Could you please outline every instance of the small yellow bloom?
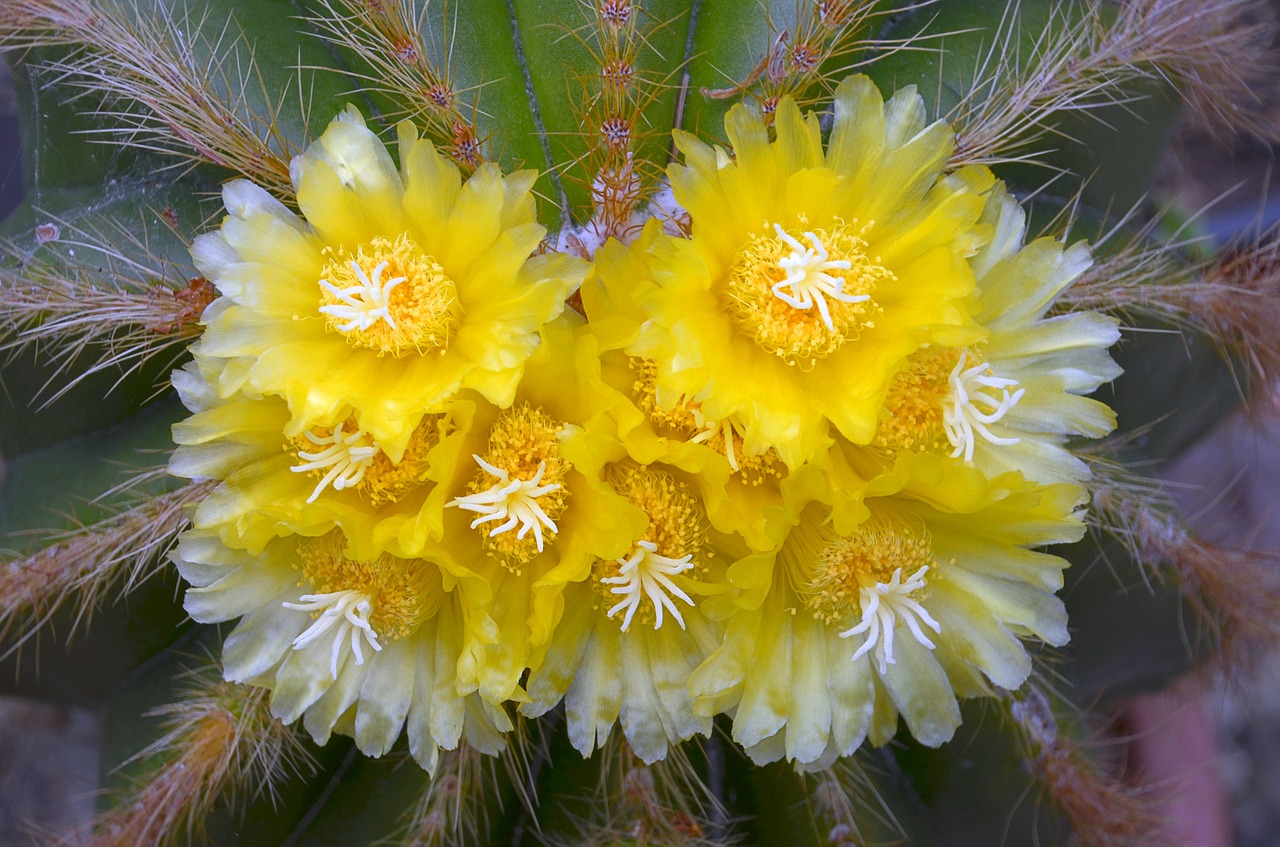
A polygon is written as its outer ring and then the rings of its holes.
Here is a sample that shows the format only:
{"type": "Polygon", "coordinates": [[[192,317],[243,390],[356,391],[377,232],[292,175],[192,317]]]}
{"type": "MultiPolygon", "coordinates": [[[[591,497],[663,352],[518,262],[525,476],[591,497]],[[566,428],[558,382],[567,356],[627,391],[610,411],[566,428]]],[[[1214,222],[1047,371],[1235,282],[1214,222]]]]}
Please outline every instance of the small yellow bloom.
{"type": "Polygon", "coordinates": [[[1081,482],[1089,478],[1086,466],[1063,446],[1068,436],[1102,437],[1115,427],[1115,414],[1103,403],[1087,396],[1121,372],[1106,350],[1119,339],[1118,322],[1113,318],[1090,312],[1046,316],[1060,294],[1092,264],[1087,246],[1079,243],[1068,248],[1050,238],[1039,238],[1024,246],[1025,214],[999,183],[991,193],[983,219],[994,227],[995,236],[972,260],[979,288],[972,316],[988,333],[982,341],[963,347],[932,346],[912,354],[891,384],[873,446],[889,450],[930,450],[972,463],[992,475],[1015,469],[1040,482],[1081,482]]]}
{"type": "Polygon", "coordinates": [[[315,426],[293,439],[283,434],[291,419],[284,399],[275,396],[255,397],[238,393],[219,398],[215,386],[223,362],[197,354],[194,361],[172,374],[172,382],[192,415],[172,428],[178,446],[170,459],[169,472],[190,479],[214,479],[220,483],[197,507],[192,517],[195,527],[217,531],[227,544],[259,553],[270,539],[293,533],[314,534],[338,524],[362,555],[378,555],[388,546],[391,529],[379,532],[378,525],[389,518],[397,528],[404,519],[440,509],[447,493],[435,484],[456,448],[470,415],[466,404],[454,403],[446,413],[423,415],[398,460],[393,460],[351,414],[331,426],[315,426]]]}
{"type": "Polygon", "coordinates": [[[646,318],[627,350],[655,364],[655,404],[664,411],[692,401],[706,420],[726,423],[741,435],[745,453],[756,457],[771,449],[792,469],[820,452],[833,430],[860,444],[872,440],[890,379],[908,355],[929,344],[964,344],[982,337],[967,313],[966,301],[975,287],[969,260],[989,237],[990,228],[979,220],[993,177],[986,168],[970,167],[943,175],[952,147],[951,129],[941,122],[927,125],[923,103],[911,88],[898,92],[887,105],[868,78],[852,77],[838,87],[831,140],[824,151],[816,115],[805,118],[788,98],[776,108],[776,141],[758,113],[740,105],[725,120],[734,156],[678,131],[676,138],[686,163],[670,168],[671,188],[692,219],[692,238],[654,237],[643,276],[637,279],[617,251],[602,251],[598,259],[604,304],[634,301],[646,318]]]}
{"type": "Polygon", "coordinates": [[[862,482],[861,497],[851,500],[814,486],[815,499],[802,509],[775,549],[742,557],[726,570],[723,592],[708,599],[703,609],[726,626],[723,643],[689,680],[700,713],[734,712],[734,736],[758,762],[784,758],[820,768],[857,749],[866,738],[879,745],[893,737],[901,713],[916,740],[933,747],[949,739],[961,720],[956,698],[988,695],[991,685],[1016,690],[1032,670],[1022,638],[1060,645],[1068,640],[1065,611],[1055,593],[1061,586],[1066,560],[1030,548],[1078,540],[1085,529],[1077,511],[1084,492],[1077,485],[1038,485],[1013,472],[989,479],[980,471],[944,457],[906,452],[889,471],[862,482]]]}
{"type": "Polygon", "coordinates": [[[665,758],[670,746],[711,730],[711,715],[697,713],[686,680],[719,641],[719,630],[699,611],[698,601],[717,561],[714,542],[695,488],[676,468],[659,464],[641,465],[624,456],[601,469],[601,478],[620,498],[613,508],[623,522],[616,533],[617,549],[592,561],[588,579],[564,586],[564,612],[545,650],[533,661],[528,681],[529,702],[520,707],[527,716],[543,715],[563,699],[571,744],[585,756],[604,743],[617,722],[634,754],[649,763],[665,758]]]}
{"type": "MultiPolygon", "coordinates": [[[[285,435],[299,439],[318,426],[333,430],[351,413],[371,442],[394,461],[401,459],[424,415],[442,412],[459,390],[473,389],[498,405],[509,406],[527,358],[538,343],[538,327],[561,312],[564,299],[579,285],[587,266],[562,254],[531,255],[546,232],[535,222],[531,171],[502,176],[496,165],[484,164],[467,180],[407,123],[400,126],[401,171],[355,109],[349,109],[291,166],[302,220],[258,187],[239,179],[223,190],[228,216],[219,232],[201,236],[192,247],[195,263],[224,296],[205,312],[207,328],[197,348],[204,355],[229,361],[216,384],[222,397],[238,391],[283,397],[291,415],[285,435]]],[[[355,477],[359,468],[338,470],[334,481],[355,477]]]]}
{"type": "Polygon", "coordinates": [[[222,661],[227,679],[271,687],[271,711],[287,724],[298,719],[320,745],[335,731],[353,736],[361,752],[378,757],[387,753],[406,728],[412,755],[428,770],[434,769],[440,749],[454,749],[461,740],[488,753],[499,753],[512,726],[506,712],[485,702],[464,681],[474,660],[464,649],[464,630],[470,602],[459,576],[423,559],[404,559],[385,554],[367,560],[351,552],[340,529],[313,537],[293,535],[271,540],[258,555],[224,545],[214,532],[199,529],[186,532],[172,557],[189,585],[183,606],[196,622],[211,623],[240,619],[224,643],[222,661]]]}

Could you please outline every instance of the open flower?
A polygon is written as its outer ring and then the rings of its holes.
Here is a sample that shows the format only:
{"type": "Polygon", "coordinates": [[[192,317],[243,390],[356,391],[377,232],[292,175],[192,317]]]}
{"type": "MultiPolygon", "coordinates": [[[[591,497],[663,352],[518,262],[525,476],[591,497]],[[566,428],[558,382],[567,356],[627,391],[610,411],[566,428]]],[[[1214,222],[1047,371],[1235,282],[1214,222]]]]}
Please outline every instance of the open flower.
{"type": "Polygon", "coordinates": [[[715,559],[713,541],[696,488],[675,468],[655,463],[642,466],[624,455],[614,455],[614,461],[597,469],[596,479],[620,496],[613,509],[619,522],[614,551],[591,562],[588,578],[564,586],[564,612],[547,646],[533,661],[528,681],[529,701],[520,707],[527,716],[543,715],[563,699],[570,743],[585,756],[604,743],[617,722],[632,751],[646,763],[665,758],[670,746],[711,731],[711,714],[697,714],[687,683],[690,675],[719,642],[719,628],[708,621],[697,606],[715,559]]]}
{"type": "Polygon", "coordinates": [[[617,398],[603,385],[594,341],[580,320],[566,314],[542,328],[542,342],[532,356],[510,407],[500,407],[466,393],[458,402],[473,408],[455,443],[442,451],[437,484],[442,497],[420,513],[403,512],[384,521],[379,528],[396,550],[418,550],[422,556],[473,576],[481,615],[469,620],[467,649],[479,658],[468,681],[493,703],[523,699],[520,681],[535,656],[545,648],[566,607],[562,594],[568,583],[586,580],[596,559],[624,555],[640,517],[619,510],[626,502],[599,479],[599,469],[624,455],[620,443],[597,424],[617,398]]]}
{"type": "Polygon", "coordinates": [[[427,560],[399,558],[386,554],[368,560],[353,555],[339,529],[313,537],[295,535],[272,540],[259,555],[226,546],[210,531],[190,530],[172,556],[189,587],[183,606],[196,622],[213,623],[241,618],[223,644],[222,659],[227,679],[271,687],[271,711],[286,723],[299,719],[321,745],[336,731],[353,736],[359,749],[369,755],[385,755],[407,727],[411,753],[424,767],[433,770],[440,749],[454,749],[463,738],[475,748],[496,754],[505,743],[501,735],[512,727],[506,713],[477,696],[462,680],[474,660],[464,648],[468,600],[458,576],[427,560]]]}
{"type": "Polygon", "coordinates": [[[1115,427],[1115,414],[1103,403],[1087,396],[1121,372],[1106,350],[1120,337],[1116,319],[1091,312],[1046,316],[1061,293],[1092,264],[1087,245],[1077,244],[1067,248],[1052,238],[1039,238],[1024,246],[1025,214],[999,183],[990,196],[983,219],[994,227],[994,237],[971,260],[980,287],[973,317],[988,333],[982,341],[963,347],[934,346],[912,354],[892,382],[873,445],[890,450],[930,450],[972,463],[992,475],[1015,469],[1040,482],[1083,481],[1089,476],[1086,466],[1063,446],[1068,436],[1102,437],[1115,427]]]}
{"type": "Polygon", "coordinates": [[[956,698],[990,695],[994,686],[1016,690],[1031,672],[1031,660],[1019,639],[1030,638],[1057,646],[1067,642],[1065,609],[1056,595],[1067,561],[1030,548],[1078,540],[1085,529],[1077,513],[1083,490],[1072,484],[1038,485],[1013,472],[988,480],[979,470],[930,455],[903,453],[892,470],[861,483],[859,497],[836,495],[834,509],[825,490],[801,512],[774,550],[742,557],[726,570],[724,592],[706,602],[707,614],[726,623],[724,642],[690,679],[699,713],[733,712],[733,735],[758,762],[784,758],[818,768],[856,750],[867,738],[882,745],[895,734],[900,713],[916,740],[933,747],[949,739],[961,720],[956,698]]]}
{"type": "Polygon", "coordinates": [[[396,531],[407,518],[438,513],[447,495],[435,483],[458,449],[461,434],[472,413],[473,403],[453,403],[445,413],[423,416],[398,459],[394,461],[352,414],[330,426],[316,425],[294,438],[283,435],[291,417],[283,398],[236,393],[224,398],[217,395],[216,380],[225,363],[197,354],[194,361],[173,373],[172,382],[192,416],[174,425],[174,438],[179,446],[170,459],[169,472],[188,479],[220,481],[198,505],[192,517],[194,527],[216,531],[226,543],[258,553],[271,538],[295,533],[314,534],[337,524],[363,555],[378,555],[391,541],[391,528],[379,533],[378,524],[394,516],[396,531]]]}
{"type": "Polygon", "coordinates": [[[683,132],[675,134],[686,163],[670,168],[671,188],[692,219],[691,239],[658,236],[651,245],[646,276],[636,281],[607,253],[600,255],[600,280],[606,290],[637,286],[634,297],[648,318],[627,352],[655,363],[655,403],[667,411],[683,400],[695,402],[705,419],[738,428],[747,455],[759,455],[771,448],[792,469],[813,456],[827,441],[832,428],[857,444],[871,441],[890,379],[908,355],[929,344],[965,345],[982,337],[966,313],[965,300],[975,288],[969,260],[991,232],[979,220],[993,177],[985,168],[970,167],[942,175],[952,148],[952,131],[943,123],[926,124],[924,104],[912,88],[898,92],[886,105],[869,79],[855,76],[838,86],[831,140],[824,151],[816,115],[805,119],[790,98],[777,104],[775,141],[760,114],[739,105],[725,119],[734,157],[683,132]]]}
{"type": "Polygon", "coordinates": [[[545,233],[534,219],[533,172],[523,171],[504,177],[493,163],[482,165],[464,184],[456,166],[445,159],[407,123],[400,126],[400,172],[384,146],[354,109],[347,109],[291,167],[303,220],[247,180],[231,181],[223,191],[228,214],[220,231],[198,238],[192,250],[196,264],[224,296],[206,311],[207,329],[198,347],[202,354],[229,360],[216,385],[223,397],[236,390],[283,396],[292,415],[285,435],[298,439],[318,425],[333,428],[350,412],[381,451],[398,461],[425,414],[439,413],[460,389],[471,388],[498,405],[509,405],[540,326],[558,314],[585,272],[585,263],[557,253],[530,257],[545,233]]]}

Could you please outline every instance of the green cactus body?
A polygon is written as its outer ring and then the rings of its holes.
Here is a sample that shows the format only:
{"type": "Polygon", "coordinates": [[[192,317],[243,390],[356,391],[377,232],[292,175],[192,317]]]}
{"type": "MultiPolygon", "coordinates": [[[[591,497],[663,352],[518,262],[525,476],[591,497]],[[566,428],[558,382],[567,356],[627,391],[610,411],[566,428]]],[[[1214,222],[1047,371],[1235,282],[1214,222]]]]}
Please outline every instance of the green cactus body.
{"type": "Polygon", "coordinates": [[[17,694],[106,707],[102,804],[85,843],[241,845],[782,845],[1146,844],[1160,812],[1092,752],[1084,711],[1166,683],[1208,657],[1272,638],[1279,589],[1257,556],[1215,548],[1185,531],[1144,468],[1178,453],[1240,399],[1231,367],[1274,383],[1280,352],[1240,298],[1275,289],[1269,239],[1202,259],[1113,211],[1140,201],[1178,108],[1250,128],[1256,117],[1232,104],[1272,59],[1235,2],[1076,3],[632,0],[307,0],[200,4],[13,0],[0,13],[0,45],[15,62],[28,199],[3,225],[9,257],[0,269],[0,337],[8,402],[0,410],[0,531],[48,528],[48,512],[93,497],[64,527],[17,539],[0,588],[0,646],[17,694]],[[1113,234],[1093,250],[1075,234],[1088,223],[1113,234]],[[69,644],[30,636],[82,628],[69,644]],[[1186,638],[1187,614],[1215,623],[1186,638]],[[1247,598],[1227,572],[1252,578],[1247,598]]]}

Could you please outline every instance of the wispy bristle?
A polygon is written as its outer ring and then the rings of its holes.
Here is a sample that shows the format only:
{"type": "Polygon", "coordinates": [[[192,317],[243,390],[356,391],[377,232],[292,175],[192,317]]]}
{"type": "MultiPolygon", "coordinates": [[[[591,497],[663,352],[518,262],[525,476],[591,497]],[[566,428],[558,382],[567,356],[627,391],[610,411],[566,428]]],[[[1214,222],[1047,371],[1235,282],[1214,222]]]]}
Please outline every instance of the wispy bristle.
{"type": "MultiPolygon", "coordinates": [[[[490,156],[477,128],[478,89],[456,89],[450,46],[439,57],[421,34],[432,32],[437,22],[430,17],[431,4],[414,0],[389,0],[373,3],[362,0],[321,0],[322,13],[305,18],[315,27],[321,39],[353,51],[371,70],[356,77],[372,91],[386,96],[394,106],[388,117],[403,117],[422,125],[428,138],[468,172],[490,156]]],[[[463,6],[443,4],[439,22],[442,33],[451,33],[463,6]]]]}
{"type": "Polygon", "coordinates": [[[66,45],[75,48],[69,57],[49,64],[58,79],[84,96],[102,98],[99,113],[111,120],[105,136],[131,148],[153,150],[193,162],[206,161],[244,174],[283,199],[292,198],[288,162],[297,151],[279,127],[277,108],[284,92],[267,91],[243,36],[232,31],[230,21],[212,43],[200,34],[204,22],[177,18],[164,4],[130,8],[84,0],[6,0],[0,7],[0,48],[27,48],[66,45]],[[254,93],[268,105],[265,114],[254,102],[254,93]]]}
{"type": "Polygon", "coordinates": [[[621,736],[615,732],[598,753],[601,758],[600,782],[588,816],[575,819],[578,835],[574,838],[559,838],[551,843],[568,847],[603,847],[620,843],[663,845],[667,847],[726,847],[738,842],[731,834],[724,832],[725,810],[704,783],[689,759],[687,751],[680,747],[670,747],[664,759],[647,766],[634,754],[621,736]]]}
{"type": "Polygon", "coordinates": [[[256,796],[272,792],[279,779],[307,768],[310,761],[295,733],[270,714],[268,690],[223,681],[215,668],[191,674],[191,684],[179,701],[149,714],[165,718],[166,733],[129,761],[156,760],[156,765],[133,793],[93,822],[91,836],[78,840],[72,835],[63,843],[81,843],[88,847],[167,847],[190,840],[219,801],[233,802],[238,793],[256,796]]]}
{"type": "Polygon", "coordinates": [[[848,757],[823,770],[806,774],[806,787],[816,817],[830,847],[860,847],[869,843],[869,831],[873,826],[896,832],[903,838],[905,834],[860,761],[855,757],[848,757]]]}
{"type": "Polygon", "coordinates": [[[769,53],[761,57],[747,77],[723,89],[703,89],[702,94],[713,99],[745,98],[757,104],[767,121],[771,120],[778,103],[784,97],[792,97],[803,107],[815,105],[830,98],[841,79],[858,69],[898,51],[918,49],[921,38],[887,39],[875,36],[877,20],[892,14],[903,14],[931,5],[934,0],[893,6],[861,0],[796,0],[795,10],[796,32],[783,31],[771,33],[769,53]]]}
{"type": "Polygon", "coordinates": [[[0,564],[0,643],[16,630],[18,635],[5,654],[11,653],[41,628],[64,603],[73,603],[75,626],[87,620],[113,590],[125,595],[163,567],[160,558],[187,525],[184,509],[208,493],[209,483],[194,483],[157,496],[146,493],[147,484],[163,474],[157,471],[142,474],[131,480],[136,504],[96,523],[48,537],[49,546],[37,553],[0,564]]]}
{"type": "Polygon", "coordinates": [[[993,163],[1036,158],[1035,145],[1051,132],[1054,115],[1087,111],[1103,105],[1130,102],[1135,79],[1169,80],[1177,85],[1197,113],[1220,125],[1272,134],[1266,127],[1255,85],[1275,75],[1276,57],[1270,53],[1271,25],[1254,14],[1262,8],[1256,0],[1131,0],[1120,5],[1113,22],[1108,24],[1101,4],[1058,5],[1028,51],[1021,46],[1027,34],[1021,24],[1017,4],[1012,2],[976,72],[973,87],[947,117],[958,131],[954,163],[993,163]]]}
{"type": "Polygon", "coordinates": [[[1257,382],[1265,388],[1280,383],[1280,281],[1280,231],[1273,229],[1256,238],[1234,245],[1223,251],[1221,259],[1203,269],[1205,285],[1190,292],[1187,307],[1189,313],[1226,349],[1246,362],[1257,382]]]}
{"type": "Polygon", "coordinates": [[[160,355],[174,360],[201,331],[199,322],[205,307],[217,296],[214,287],[204,279],[155,255],[146,243],[121,230],[118,238],[72,228],[64,222],[43,224],[58,231],[59,245],[80,251],[80,258],[31,259],[13,247],[8,248],[14,267],[0,269],[0,351],[34,350],[56,365],[61,382],[46,387],[44,401],[49,404],[91,375],[104,371],[115,371],[122,380],[160,355]]]}
{"type": "Polygon", "coordinates": [[[1180,520],[1174,507],[1152,482],[1136,482],[1119,467],[1091,460],[1095,474],[1094,501],[1101,526],[1124,543],[1135,560],[1151,575],[1171,578],[1216,637],[1224,658],[1231,664],[1248,659],[1257,647],[1274,645],[1280,638],[1280,556],[1273,552],[1229,549],[1212,543],[1192,533],[1180,520]]]}
{"type": "Polygon", "coordinates": [[[436,770],[427,783],[411,815],[402,844],[406,847],[450,847],[482,842],[482,834],[487,834],[488,824],[485,798],[492,793],[483,783],[494,779],[495,758],[480,754],[463,740],[456,749],[441,752],[436,770]]]}
{"type": "Polygon", "coordinates": [[[1045,694],[1030,684],[1017,694],[1009,707],[1014,725],[1020,732],[1025,762],[1035,779],[1043,785],[1049,797],[1070,823],[1079,844],[1089,847],[1150,847],[1163,817],[1150,792],[1109,774],[1089,758],[1071,737],[1060,732],[1056,718],[1045,694]]]}
{"type": "Polygon", "coordinates": [[[1280,231],[1274,230],[1229,246],[1212,258],[1199,258],[1194,255],[1199,243],[1178,238],[1158,239],[1153,224],[1141,228],[1118,247],[1109,245],[1099,250],[1102,257],[1064,292],[1056,306],[1059,311],[1095,310],[1115,314],[1134,321],[1145,319],[1205,335],[1224,353],[1245,364],[1258,387],[1270,387],[1280,379],[1280,311],[1280,231]]]}

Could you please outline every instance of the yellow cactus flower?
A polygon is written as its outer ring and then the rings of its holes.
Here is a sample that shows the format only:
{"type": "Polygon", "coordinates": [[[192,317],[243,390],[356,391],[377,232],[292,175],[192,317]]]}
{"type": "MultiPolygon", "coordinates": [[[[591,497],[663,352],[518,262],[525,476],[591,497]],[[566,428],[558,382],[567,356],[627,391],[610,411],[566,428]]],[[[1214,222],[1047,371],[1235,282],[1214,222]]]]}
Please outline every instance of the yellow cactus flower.
{"type": "Polygon", "coordinates": [[[733,156],[686,133],[675,133],[686,163],[670,168],[671,188],[692,219],[691,238],[655,237],[643,278],[635,279],[602,254],[598,273],[610,300],[633,298],[647,318],[627,352],[655,363],[656,406],[669,411],[683,400],[696,402],[704,418],[737,428],[746,454],[757,456],[772,448],[791,469],[816,455],[834,431],[859,444],[872,440],[889,382],[906,357],[928,344],[964,345],[982,338],[967,312],[966,301],[975,288],[969,260],[988,239],[991,227],[979,221],[993,176],[982,166],[942,174],[952,149],[952,133],[947,124],[926,122],[924,104],[912,88],[903,89],[886,104],[869,78],[853,76],[837,87],[831,140],[824,151],[817,116],[804,117],[789,98],[779,103],[775,115],[776,141],[758,113],[739,105],[725,119],[733,156]],[[634,294],[622,295],[613,290],[635,286],[634,294]]]}
{"type": "Polygon", "coordinates": [[[900,713],[916,740],[933,747],[949,739],[961,720],[956,698],[992,694],[992,686],[1016,690],[1030,674],[1031,660],[1019,639],[1028,638],[1059,646],[1068,640],[1065,611],[1055,592],[1061,588],[1065,559],[1029,548],[1078,540],[1085,530],[1077,510],[1084,491],[1074,484],[1038,485],[1013,472],[989,479],[977,469],[934,455],[903,452],[891,470],[864,482],[857,498],[814,485],[815,499],[795,516],[794,523],[774,550],[742,557],[725,572],[725,591],[708,599],[703,610],[726,625],[724,642],[690,679],[699,714],[733,713],[733,735],[757,762],[786,758],[806,767],[823,767],[855,750],[867,739],[883,745],[896,733],[900,713]]]}
{"type": "Polygon", "coordinates": [[[585,273],[585,262],[560,254],[531,256],[545,233],[534,217],[531,170],[503,176],[494,164],[484,164],[464,183],[457,168],[406,123],[399,125],[401,171],[358,112],[349,107],[291,167],[302,219],[244,179],[232,181],[223,190],[228,215],[220,231],[197,238],[192,250],[195,263],[224,296],[205,311],[206,333],[196,348],[204,355],[229,360],[216,385],[223,397],[236,391],[283,396],[291,416],[285,435],[299,439],[320,426],[331,435],[353,413],[364,434],[395,462],[401,459],[424,415],[442,412],[449,399],[466,387],[499,405],[509,405],[541,325],[556,316],[585,273]]]}
{"type": "Polygon", "coordinates": [[[697,606],[716,561],[714,541],[695,487],[677,468],[658,464],[642,465],[624,456],[601,469],[603,479],[621,498],[614,511],[628,526],[614,535],[621,545],[590,563],[589,578],[564,587],[564,612],[545,650],[534,658],[528,681],[528,700],[520,710],[529,717],[543,715],[563,699],[570,742],[586,757],[605,742],[615,724],[619,724],[631,750],[643,761],[651,763],[665,758],[669,748],[697,734],[706,735],[711,731],[711,714],[696,714],[687,678],[720,642],[719,628],[707,620],[697,606]]]}
{"type": "Polygon", "coordinates": [[[490,754],[501,750],[511,723],[505,712],[483,700],[462,682],[475,658],[465,651],[466,592],[460,581],[471,577],[451,573],[433,562],[383,555],[367,560],[352,554],[340,529],[315,536],[288,536],[271,540],[258,555],[224,545],[214,532],[195,529],[185,533],[172,557],[190,586],[183,605],[196,622],[213,623],[240,618],[223,646],[222,661],[227,679],[271,687],[271,711],[286,723],[301,718],[304,728],[322,745],[334,731],[352,736],[366,755],[385,755],[406,728],[412,755],[428,770],[434,769],[440,749],[455,749],[461,740],[490,754]]]}
{"type": "Polygon", "coordinates": [[[392,461],[352,416],[333,427],[314,427],[291,439],[283,434],[291,419],[284,399],[272,396],[256,397],[236,393],[227,398],[218,397],[215,385],[223,363],[198,354],[194,361],[173,373],[172,382],[192,416],[172,427],[177,448],[169,461],[169,472],[185,478],[220,482],[198,505],[191,519],[196,528],[215,530],[226,543],[258,554],[270,539],[291,533],[314,534],[337,524],[346,532],[350,544],[364,556],[377,556],[390,544],[392,528],[379,532],[378,524],[392,517],[437,514],[447,496],[435,483],[450,464],[472,413],[470,403],[456,402],[444,413],[423,416],[398,461],[392,461]]]}
{"type": "Polygon", "coordinates": [[[443,494],[422,513],[402,512],[385,520],[378,528],[395,550],[416,550],[424,557],[475,577],[484,617],[468,630],[468,649],[480,657],[470,681],[493,703],[523,698],[518,685],[534,654],[545,647],[564,610],[563,591],[567,583],[586,580],[596,558],[623,556],[638,531],[639,516],[624,511],[625,501],[600,480],[602,467],[625,456],[619,443],[597,424],[616,400],[601,381],[597,351],[581,320],[565,315],[542,328],[542,342],[532,356],[510,406],[502,408],[478,399],[459,399],[473,408],[457,442],[439,454],[449,462],[440,468],[438,489],[443,494]]]}
{"type": "Polygon", "coordinates": [[[1115,427],[1115,415],[1104,403],[1086,396],[1122,372],[1106,351],[1120,337],[1117,319],[1090,312],[1045,316],[1059,295],[1092,264],[1088,249],[1083,243],[1066,248],[1053,238],[1039,238],[1024,246],[1025,214],[999,183],[990,195],[984,219],[994,227],[995,237],[971,260],[980,287],[972,317],[988,331],[984,340],[966,347],[936,346],[914,352],[892,382],[873,445],[888,450],[930,450],[972,463],[992,475],[1015,469],[1040,482],[1083,481],[1089,477],[1086,465],[1063,446],[1068,436],[1102,437],[1115,427]]]}

